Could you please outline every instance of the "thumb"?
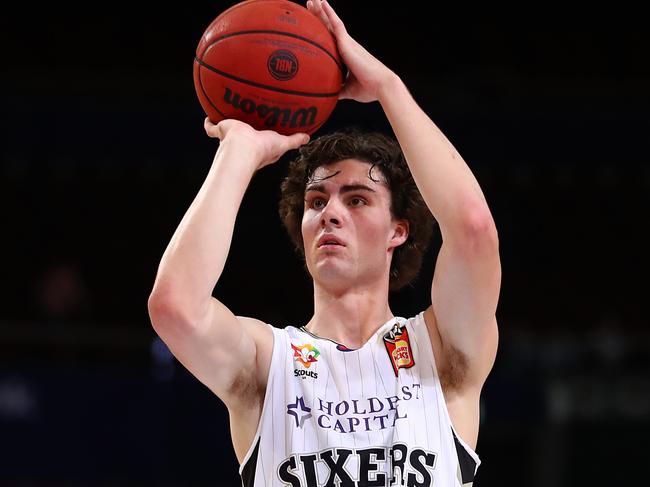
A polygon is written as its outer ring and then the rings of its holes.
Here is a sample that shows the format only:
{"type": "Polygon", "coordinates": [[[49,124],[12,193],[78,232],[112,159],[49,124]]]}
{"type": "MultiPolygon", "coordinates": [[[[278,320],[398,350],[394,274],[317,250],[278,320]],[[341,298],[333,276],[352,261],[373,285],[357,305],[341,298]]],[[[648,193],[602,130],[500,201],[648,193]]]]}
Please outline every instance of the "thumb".
{"type": "Polygon", "coordinates": [[[231,119],[224,119],[214,126],[214,132],[213,130],[214,135],[221,140],[225,137],[228,131],[233,127],[236,122],[231,119]]]}
{"type": "Polygon", "coordinates": [[[338,100],[349,99],[354,99],[353,89],[358,83],[356,76],[351,72],[353,71],[348,71],[346,78],[340,91],[339,90],[338,100]]]}
{"type": "Polygon", "coordinates": [[[309,142],[310,136],[306,133],[296,133],[291,135],[287,136],[287,138],[289,149],[296,149],[305,144],[309,142]]]}
{"type": "Polygon", "coordinates": [[[341,100],[353,98],[350,93],[350,90],[346,88],[348,87],[346,86],[344,86],[340,91],[338,95],[338,99],[341,100]]]}

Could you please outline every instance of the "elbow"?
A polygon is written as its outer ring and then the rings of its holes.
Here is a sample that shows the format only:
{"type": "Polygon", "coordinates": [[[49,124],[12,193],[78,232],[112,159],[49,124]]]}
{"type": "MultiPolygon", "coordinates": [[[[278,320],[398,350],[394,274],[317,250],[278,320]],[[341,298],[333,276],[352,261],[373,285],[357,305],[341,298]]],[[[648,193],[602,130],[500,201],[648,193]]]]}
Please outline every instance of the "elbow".
{"type": "Polygon", "coordinates": [[[463,216],[460,225],[460,242],[470,251],[483,254],[493,252],[498,252],[499,244],[499,238],[495,222],[488,208],[483,205],[469,211],[463,216]]]}
{"type": "Polygon", "coordinates": [[[174,305],[172,299],[164,294],[154,290],[150,295],[147,304],[148,312],[152,326],[159,335],[163,333],[165,329],[169,329],[169,324],[177,321],[174,316],[178,315],[178,307],[174,305]]]}
{"type": "Polygon", "coordinates": [[[162,337],[167,336],[171,333],[175,334],[184,332],[182,330],[189,330],[192,324],[196,322],[192,317],[188,306],[179,299],[178,296],[168,292],[163,292],[154,288],[149,297],[147,304],[148,312],[152,326],[158,335],[162,337]]]}
{"type": "Polygon", "coordinates": [[[152,323],[155,329],[157,323],[160,321],[163,316],[169,315],[172,309],[173,309],[168,298],[164,296],[160,293],[154,290],[149,296],[147,303],[148,313],[152,323]]]}
{"type": "Polygon", "coordinates": [[[482,212],[471,215],[466,225],[469,236],[475,240],[481,241],[487,244],[491,244],[498,247],[498,234],[495,222],[490,212],[486,210],[482,212]]]}

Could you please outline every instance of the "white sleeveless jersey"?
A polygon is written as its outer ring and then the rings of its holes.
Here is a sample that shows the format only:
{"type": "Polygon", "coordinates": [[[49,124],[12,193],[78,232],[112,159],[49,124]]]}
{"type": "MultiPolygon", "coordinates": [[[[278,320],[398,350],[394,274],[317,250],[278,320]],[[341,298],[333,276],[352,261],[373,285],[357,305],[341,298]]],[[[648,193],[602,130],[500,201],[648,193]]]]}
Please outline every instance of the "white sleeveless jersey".
{"type": "Polygon", "coordinates": [[[332,341],[315,336],[303,328],[288,327],[284,329],[273,328],[274,341],[271,365],[261,417],[255,437],[239,470],[244,487],[278,486],[309,487],[433,486],[438,487],[471,486],[480,461],[476,453],[455,434],[446,407],[423,314],[409,319],[396,317],[384,324],[360,349],[350,350],[332,341]]]}

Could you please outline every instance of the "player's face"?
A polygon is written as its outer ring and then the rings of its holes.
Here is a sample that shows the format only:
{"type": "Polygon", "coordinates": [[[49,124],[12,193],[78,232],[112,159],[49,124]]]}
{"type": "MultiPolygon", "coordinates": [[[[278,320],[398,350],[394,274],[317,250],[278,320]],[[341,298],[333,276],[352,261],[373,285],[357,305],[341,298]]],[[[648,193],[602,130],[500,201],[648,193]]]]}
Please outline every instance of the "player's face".
{"type": "Polygon", "coordinates": [[[306,187],[302,231],[306,261],[309,272],[316,281],[338,287],[354,284],[367,284],[388,276],[393,249],[405,241],[408,232],[406,223],[393,220],[390,210],[390,193],[380,169],[376,167],[372,169],[372,178],[368,177],[371,164],[352,159],[348,159],[316,169],[306,187]]]}

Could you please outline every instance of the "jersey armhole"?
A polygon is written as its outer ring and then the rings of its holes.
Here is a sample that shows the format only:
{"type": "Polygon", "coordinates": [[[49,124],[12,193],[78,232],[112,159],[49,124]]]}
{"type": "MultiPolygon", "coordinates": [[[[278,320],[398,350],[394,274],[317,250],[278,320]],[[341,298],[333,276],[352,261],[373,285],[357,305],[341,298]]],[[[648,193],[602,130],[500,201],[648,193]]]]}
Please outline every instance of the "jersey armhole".
{"type": "MultiPolygon", "coordinates": [[[[262,408],[255,435],[247,452],[242,462],[239,467],[239,473],[241,477],[244,470],[250,468],[248,464],[251,460],[256,462],[263,420],[268,404],[270,400],[269,393],[272,389],[272,384],[275,378],[276,372],[279,367],[278,362],[282,356],[281,351],[284,343],[283,336],[283,330],[276,328],[269,324],[265,324],[272,329],[273,335],[273,346],[270,367],[264,397],[262,408]]],[[[252,465],[253,470],[256,467],[252,465]]]]}
{"type": "Polygon", "coordinates": [[[439,391],[442,396],[443,400],[442,408],[451,428],[454,441],[457,447],[462,447],[469,456],[475,463],[474,474],[481,463],[480,456],[459,436],[454,427],[448,410],[444,393],[440,384],[440,380],[435,360],[435,356],[431,342],[426,322],[424,316],[425,310],[416,315],[413,320],[414,326],[417,330],[416,332],[418,339],[422,338],[426,338],[426,348],[430,355],[431,359],[431,365],[436,377],[436,381],[438,385],[439,391]]]}

